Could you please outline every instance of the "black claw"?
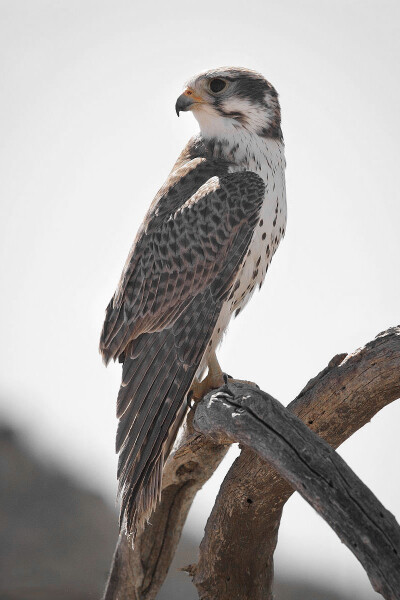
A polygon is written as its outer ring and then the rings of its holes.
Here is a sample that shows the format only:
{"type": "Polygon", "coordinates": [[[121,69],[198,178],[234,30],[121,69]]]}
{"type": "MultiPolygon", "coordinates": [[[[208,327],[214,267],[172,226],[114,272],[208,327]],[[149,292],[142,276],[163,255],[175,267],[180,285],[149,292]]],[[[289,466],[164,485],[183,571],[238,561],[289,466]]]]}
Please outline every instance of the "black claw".
{"type": "Polygon", "coordinates": [[[191,401],[193,394],[193,390],[189,390],[188,395],[187,393],[186,400],[187,406],[191,409],[193,408],[194,404],[195,403],[191,403],[191,401]]]}

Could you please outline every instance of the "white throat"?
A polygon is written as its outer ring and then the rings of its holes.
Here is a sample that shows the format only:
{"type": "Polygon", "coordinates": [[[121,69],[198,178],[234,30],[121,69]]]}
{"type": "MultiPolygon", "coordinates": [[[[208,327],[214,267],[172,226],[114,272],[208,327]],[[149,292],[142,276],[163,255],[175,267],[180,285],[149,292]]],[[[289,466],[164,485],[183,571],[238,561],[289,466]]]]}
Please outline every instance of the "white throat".
{"type": "Polygon", "coordinates": [[[210,105],[202,105],[201,108],[194,108],[192,111],[194,116],[199,123],[201,136],[207,139],[215,138],[220,139],[230,139],[240,127],[240,126],[234,118],[226,117],[221,117],[210,105]]]}

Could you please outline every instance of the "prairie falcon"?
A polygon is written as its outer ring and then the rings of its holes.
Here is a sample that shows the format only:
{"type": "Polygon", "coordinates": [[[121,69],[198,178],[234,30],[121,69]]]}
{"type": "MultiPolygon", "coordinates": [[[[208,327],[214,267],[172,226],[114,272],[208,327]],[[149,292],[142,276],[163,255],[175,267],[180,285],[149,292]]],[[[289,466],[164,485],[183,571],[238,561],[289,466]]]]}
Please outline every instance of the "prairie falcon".
{"type": "Polygon", "coordinates": [[[175,163],[167,180],[154,199],[133,244],[116,291],[107,308],[99,348],[106,363],[113,359],[123,363],[122,382],[117,401],[118,427],[116,445],[119,455],[118,478],[122,498],[120,519],[127,532],[135,534],[152,512],[160,495],[163,465],[170,451],[187,409],[186,396],[191,388],[199,394],[209,385],[216,387],[222,384],[222,373],[214,353],[233,314],[237,315],[250,298],[256,286],[261,286],[273,255],[286,229],[285,164],[279,101],[275,89],[263,76],[251,70],[229,67],[208,71],[191,79],[176,103],[176,112],[192,111],[200,126],[200,133],[190,140],[175,163]],[[208,366],[208,376],[202,386],[198,379],[208,366]]]}

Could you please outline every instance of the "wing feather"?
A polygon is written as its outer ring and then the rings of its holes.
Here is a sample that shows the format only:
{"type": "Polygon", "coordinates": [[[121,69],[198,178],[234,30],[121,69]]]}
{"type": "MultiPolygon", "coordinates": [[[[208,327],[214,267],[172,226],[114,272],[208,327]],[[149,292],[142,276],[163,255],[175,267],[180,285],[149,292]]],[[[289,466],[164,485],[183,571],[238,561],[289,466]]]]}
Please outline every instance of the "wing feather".
{"type": "Polygon", "coordinates": [[[139,259],[135,254],[133,259],[136,269],[132,274],[132,282],[124,277],[121,283],[125,288],[125,295],[118,290],[108,308],[100,345],[103,356],[106,362],[119,356],[129,341],[145,331],[155,331],[162,312],[165,321],[166,315],[176,317],[175,309],[177,303],[184,305],[195,292],[200,292],[213,279],[215,262],[223,263],[232,246],[232,236],[242,220],[246,219],[244,203],[250,205],[250,210],[254,211],[254,199],[263,197],[264,185],[260,177],[250,171],[230,174],[219,179],[215,177],[208,181],[191,197],[165,222],[161,222],[155,233],[152,227],[139,238],[136,248],[139,259]],[[162,302],[161,296],[157,296],[155,286],[162,269],[161,255],[166,253],[176,267],[169,273],[168,283],[172,280],[171,295],[166,297],[166,302],[162,302]],[[197,281],[193,276],[193,271],[200,262],[203,267],[203,278],[197,281]],[[154,243],[154,234],[161,232],[162,242],[158,245],[154,243]],[[182,242],[191,244],[190,250],[182,248],[182,242]],[[194,252],[202,245],[202,253],[194,252]],[[118,331],[116,335],[110,334],[111,330],[118,331]],[[253,197],[249,203],[249,192],[253,197]],[[122,302],[125,310],[120,311],[122,302]],[[142,290],[138,295],[132,292],[142,290]],[[202,228],[202,224],[208,225],[202,228]]]}
{"type": "Polygon", "coordinates": [[[136,532],[150,514],[160,494],[163,462],[169,452],[186,411],[185,398],[204,355],[224,301],[229,293],[251,240],[264,196],[264,185],[260,177],[250,172],[226,174],[227,166],[208,161],[198,161],[182,170],[180,179],[173,174],[170,185],[165,186],[153,205],[132,249],[116,293],[108,306],[100,346],[105,361],[118,358],[123,361],[122,383],[117,402],[119,422],[116,445],[120,454],[118,469],[119,487],[122,494],[121,519],[125,521],[128,532],[136,532]]]}

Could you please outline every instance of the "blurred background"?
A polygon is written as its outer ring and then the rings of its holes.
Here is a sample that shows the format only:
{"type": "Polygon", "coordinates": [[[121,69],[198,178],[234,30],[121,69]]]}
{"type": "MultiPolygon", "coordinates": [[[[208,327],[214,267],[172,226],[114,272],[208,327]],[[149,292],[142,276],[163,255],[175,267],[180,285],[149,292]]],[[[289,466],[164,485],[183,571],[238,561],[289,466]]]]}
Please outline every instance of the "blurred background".
{"type": "MultiPolygon", "coordinates": [[[[201,70],[224,65],[246,66],[262,72],[280,92],[287,162],[288,228],[262,290],[231,327],[218,356],[225,371],[236,377],[252,380],[286,404],[338,352],[351,352],[399,320],[400,273],[399,208],[400,89],[398,71],[400,52],[400,4],[394,0],[273,0],[140,3],[129,0],[0,0],[0,120],[1,283],[0,464],[0,599],[98,598],[103,587],[116,538],[115,402],[120,382],[120,364],[104,369],[97,348],[105,308],[115,288],[133,238],[149,204],[197,124],[190,113],[177,120],[173,105],[186,80],[201,70]]],[[[277,599],[337,600],[378,598],[360,565],[329,528],[300,497],[294,495],[285,508],[276,555],[277,599]]],[[[400,404],[394,402],[342,446],[338,451],[392,513],[400,516],[400,482],[392,476],[399,471],[398,432],[400,404]]],[[[197,497],[188,518],[183,541],[160,599],[196,598],[189,579],[176,568],[196,560],[196,550],[222,478],[238,451],[233,448],[226,461],[197,497]]]]}

